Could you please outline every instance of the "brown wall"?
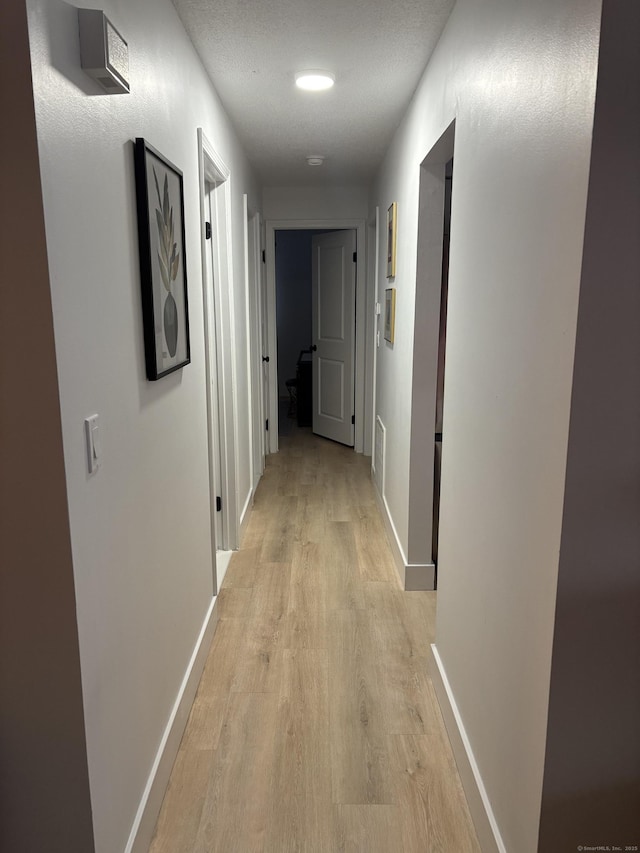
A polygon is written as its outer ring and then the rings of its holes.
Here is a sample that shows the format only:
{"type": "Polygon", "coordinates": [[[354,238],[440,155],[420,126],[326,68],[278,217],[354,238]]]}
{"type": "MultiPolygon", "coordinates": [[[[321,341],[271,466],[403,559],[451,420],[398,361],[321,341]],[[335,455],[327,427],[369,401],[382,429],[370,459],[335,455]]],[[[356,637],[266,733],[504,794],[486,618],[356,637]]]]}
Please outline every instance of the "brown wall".
{"type": "Polygon", "coordinates": [[[539,848],[541,853],[557,853],[601,845],[640,844],[640,263],[640,5],[636,0],[605,0],[604,5],[593,143],[580,296],[552,672],[539,848]]]}
{"type": "Polygon", "coordinates": [[[84,728],[73,575],[62,444],[58,388],[26,18],[24,0],[0,4],[0,109],[2,114],[0,204],[0,478],[0,850],[24,853],[88,853],[94,848],[84,728]]]}

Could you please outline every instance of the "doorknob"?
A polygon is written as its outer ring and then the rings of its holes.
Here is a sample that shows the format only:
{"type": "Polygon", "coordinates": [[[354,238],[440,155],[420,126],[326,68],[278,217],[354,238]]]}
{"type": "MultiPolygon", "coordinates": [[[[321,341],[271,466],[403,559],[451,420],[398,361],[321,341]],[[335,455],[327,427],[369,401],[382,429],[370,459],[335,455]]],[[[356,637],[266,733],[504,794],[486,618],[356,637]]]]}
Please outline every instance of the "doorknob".
{"type": "Polygon", "coordinates": [[[267,364],[270,360],[269,356],[263,356],[262,359],[263,362],[267,362],[267,364]]]}
{"type": "Polygon", "coordinates": [[[317,347],[316,345],[312,345],[310,349],[311,349],[312,352],[316,352],[317,351],[317,347]]]}

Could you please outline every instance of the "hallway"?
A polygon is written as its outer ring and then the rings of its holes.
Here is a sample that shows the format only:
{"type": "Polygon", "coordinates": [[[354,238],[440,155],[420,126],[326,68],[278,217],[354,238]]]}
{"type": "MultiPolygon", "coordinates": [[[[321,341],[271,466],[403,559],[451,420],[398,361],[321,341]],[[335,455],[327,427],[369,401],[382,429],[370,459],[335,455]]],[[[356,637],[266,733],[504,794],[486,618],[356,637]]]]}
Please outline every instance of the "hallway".
{"type": "Polygon", "coordinates": [[[435,593],[400,591],[370,479],[370,459],[296,428],[281,440],[280,452],[269,457],[240,552],[233,555],[218,601],[220,619],[163,804],[150,853],[250,853],[365,851],[369,853],[475,853],[479,848],[433,689],[426,674],[428,649],[435,627],[435,593]]]}

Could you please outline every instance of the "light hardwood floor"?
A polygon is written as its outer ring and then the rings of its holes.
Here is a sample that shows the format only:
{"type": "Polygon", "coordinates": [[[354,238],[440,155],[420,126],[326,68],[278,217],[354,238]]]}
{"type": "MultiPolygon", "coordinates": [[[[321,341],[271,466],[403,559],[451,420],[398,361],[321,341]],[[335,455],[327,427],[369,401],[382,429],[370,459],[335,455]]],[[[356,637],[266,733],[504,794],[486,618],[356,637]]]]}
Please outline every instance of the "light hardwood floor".
{"type": "Polygon", "coordinates": [[[233,556],[217,603],[220,619],[160,814],[150,853],[303,853],[396,853],[480,853],[433,688],[427,675],[427,654],[435,626],[435,593],[401,591],[370,482],[370,461],[349,449],[311,435],[308,430],[295,430],[281,441],[281,451],[268,459],[241,550],[233,556]]]}

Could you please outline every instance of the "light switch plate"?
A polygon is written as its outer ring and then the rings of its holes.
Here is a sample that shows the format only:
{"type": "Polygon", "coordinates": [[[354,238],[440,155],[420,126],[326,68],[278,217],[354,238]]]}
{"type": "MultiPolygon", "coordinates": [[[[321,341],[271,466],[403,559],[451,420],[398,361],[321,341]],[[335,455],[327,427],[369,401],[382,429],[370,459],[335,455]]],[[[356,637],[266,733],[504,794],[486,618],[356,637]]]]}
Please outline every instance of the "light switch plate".
{"type": "Polygon", "coordinates": [[[95,414],[85,419],[85,431],[88,469],[89,474],[95,473],[100,467],[102,453],[99,420],[98,414],[95,414]]]}

